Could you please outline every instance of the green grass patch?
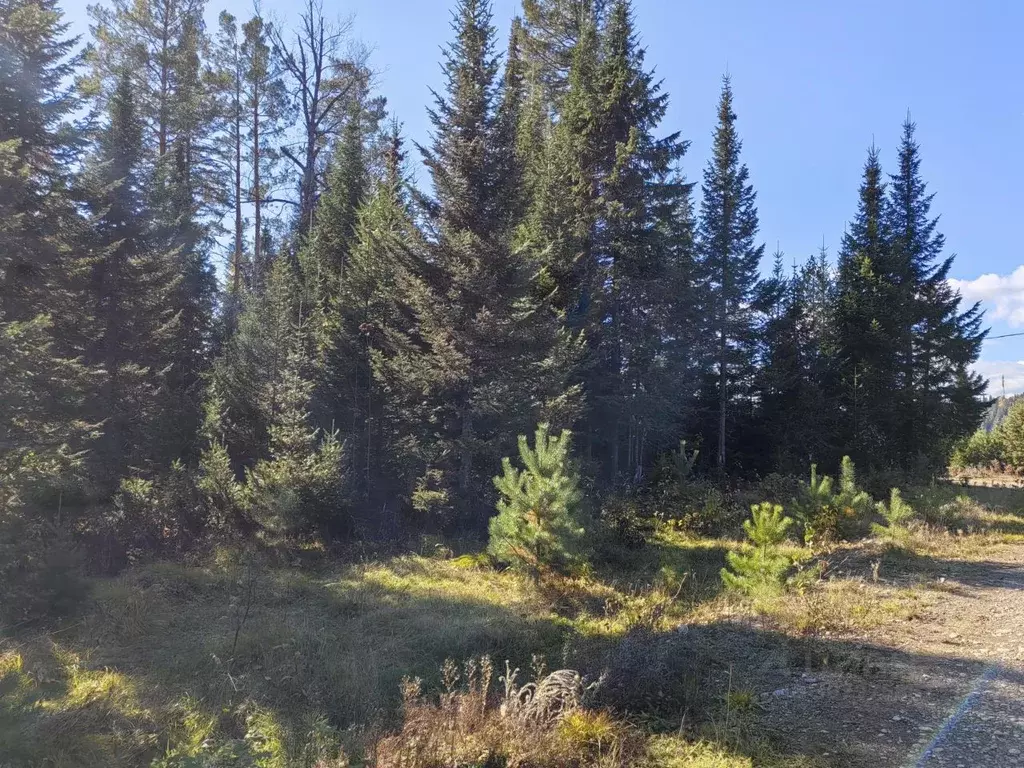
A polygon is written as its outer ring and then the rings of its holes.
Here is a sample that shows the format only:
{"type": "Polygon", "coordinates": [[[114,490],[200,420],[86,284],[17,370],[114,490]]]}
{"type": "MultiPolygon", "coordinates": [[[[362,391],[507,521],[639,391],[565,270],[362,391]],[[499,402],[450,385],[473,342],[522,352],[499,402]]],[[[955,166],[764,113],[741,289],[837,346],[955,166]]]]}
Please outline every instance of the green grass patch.
{"type": "MultiPolygon", "coordinates": [[[[132,569],[117,578],[93,579],[91,595],[74,620],[51,631],[0,637],[0,753],[11,765],[63,768],[181,768],[199,766],[334,766],[340,750],[399,726],[402,679],[417,676],[431,695],[442,688],[439,670],[446,659],[464,660],[488,654],[502,671],[506,660],[527,671],[536,655],[546,659],[549,669],[609,658],[625,639],[674,637],[678,625],[718,624],[731,638],[730,621],[754,619],[784,635],[854,632],[911,617],[937,592],[872,582],[867,571],[826,581],[809,578],[757,607],[724,592],[719,572],[740,541],[696,537],[662,526],[641,548],[625,551],[581,574],[539,580],[492,568],[485,559],[469,553],[454,558],[403,556],[358,565],[332,562],[322,552],[311,555],[313,563],[272,553],[256,556],[222,548],[201,564],[158,563],[132,569]]],[[[811,758],[787,755],[784,759],[754,739],[737,740],[731,732],[696,732],[696,739],[646,735],[651,766],[815,766],[811,758]]],[[[956,513],[990,525],[988,534],[931,533],[930,546],[961,552],[993,543],[1023,521],[1016,511],[959,501],[956,513]]],[[[600,753],[611,732],[623,725],[595,714],[572,722],[564,736],[600,753]]],[[[734,713],[749,708],[744,694],[722,686],[701,693],[734,713]]],[[[895,558],[937,558],[908,550],[884,555],[882,572],[901,570],[895,558]]],[[[811,550],[786,542],[784,552],[812,572],[811,550]]],[[[638,670],[651,665],[650,656],[640,655],[638,670]]]]}

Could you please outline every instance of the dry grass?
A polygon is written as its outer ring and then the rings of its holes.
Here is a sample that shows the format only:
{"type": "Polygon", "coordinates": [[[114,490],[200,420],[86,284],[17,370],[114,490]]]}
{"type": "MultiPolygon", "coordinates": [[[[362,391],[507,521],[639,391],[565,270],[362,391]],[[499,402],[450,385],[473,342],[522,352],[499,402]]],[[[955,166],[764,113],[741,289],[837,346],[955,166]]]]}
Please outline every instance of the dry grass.
{"type": "MultiPolygon", "coordinates": [[[[116,579],[98,579],[81,619],[53,634],[0,640],[0,754],[16,755],[26,764],[91,767],[188,765],[187,760],[215,760],[223,752],[267,766],[303,766],[337,760],[343,748],[366,743],[366,732],[395,728],[403,678],[420,678],[425,692],[442,688],[438,668],[445,658],[471,658],[487,653],[525,667],[536,653],[558,661],[569,638],[591,638],[605,648],[638,629],[653,633],[670,631],[721,590],[716,574],[733,542],[701,540],[664,533],[627,568],[538,586],[515,574],[478,567],[473,561],[404,557],[317,574],[219,551],[203,567],[163,563],[135,569],[116,579]]],[[[548,736],[602,760],[613,760],[622,743],[632,745],[637,733],[618,722],[582,713],[548,736]],[[616,733],[614,750],[606,749],[605,725],[616,733]]]]}
{"type": "MultiPolygon", "coordinates": [[[[732,622],[795,636],[849,634],[911,618],[941,594],[926,581],[892,583],[888,576],[899,571],[899,558],[983,559],[992,547],[1024,540],[1023,491],[945,488],[912,499],[926,521],[915,527],[906,552],[884,552],[867,543],[823,554],[832,563],[852,556],[860,565],[823,581],[811,581],[756,606],[723,593],[719,572],[737,541],[695,538],[669,529],[658,530],[647,545],[583,576],[540,583],[482,566],[477,558],[399,557],[361,565],[341,565],[317,554],[316,569],[291,565],[295,558],[255,559],[224,549],[200,565],[158,564],[137,568],[116,579],[99,579],[78,620],[51,633],[0,639],[0,754],[12,764],[88,768],[249,764],[277,768],[342,766],[342,752],[354,755],[379,740],[381,765],[415,733],[434,733],[424,725],[470,704],[471,692],[460,681],[459,697],[449,699],[439,670],[444,660],[489,657],[527,668],[537,653],[554,666],[574,663],[577,651],[598,666],[637,636],[674,638],[680,625],[720,625],[727,634],[732,622]],[[418,695],[402,697],[403,679],[421,679],[418,695]],[[884,560],[882,580],[872,580],[870,562],[884,560]]],[[[490,749],[515,765],[619,765],[627,754],[633,765],[702,768],[760,765],[813,765],[803,757],[777,758],[752,735],[737,736],[732,730],[696,734],[696,742],[676,736],[652,737],[601,710],[583,709],[534,733],[502,715],[500,699],[485,701],[477,720],[459,721],[459,760],[471,761],[472,751],[490,749]],[[539,762],[533,746],[578,762],[539,762]]],[[[661,691],[652,689],[628,717],[654,718],[661,691]]],[[[666,669],[682,662],[668,649],[663,660],[666,669]]],[[[702,701],[722,698],[724,690],[704,691],[702,701]]],[[[809,552],[794,546],[788,554],[805,559],[809,552]]]]}
{"type": "Polygon", "coordinates": [[[606,713],[581,707],[582,683],[559,686],[548,681],[572,676],[559,672],[546,677],[541,671],[533,682],[520,687],[516,680],[518,670],[507,669],[501,678],[497,695],[492,690],[494,671],[488,658],[467,662],[461,670],[450,661],[443,668],[443,689],[437,697],[424,697],[421,680],[407,680],[403,682],[402,726],[396,733],[381,740],[372,749],[376,768],[439,768],[481,766],[499,766],[543,768],[591,766],[613,768],[635,765],[644,753],[644,738],[635,730],[615,720],[606,713]],[[557,690],[551,697],[542,695],[546,690],[557,690]]]}
{"type": "Polygon", "coordinates": [[[465,571],[445,561],[403,557],[385,564],[345,568],[333,578],[317,579],[290,569],[212,563],[204,568],[164,564],[138,569],[119,579],[98,581],[83,620],[61,630],[59,646],[43,635],[2,641],[0,744],[16,745],[29,762],[75,766],[146,765],[161,754],[181,751],[181,699],[192,701],[193,716],[214,720],[214,741],[250,743],[244,749],[280,753],[287,761],[300,757],[311,728],[323,717],[342,730],[353,724],[386,722],[396,709],[402,677],[416,674],[435,685],[439,665],[448,655],[464,658],[490,652],[523,664],[535,653],[556,653],[568,628],[531,585],[512,574],[465,571]],[[244,606],[251,572],[256,574],[251,606],[244,606]],[[55,727],[68,738],[50,738],[55,727]]]}
{"type": "Polygon", "coordinates": [[[928,601],[927,597],[918,590],[908,588],[896,589],[856,580],[845,579],[822,583],[800,594],[791,594],[773,604],[761,607],[761,613],[771,619],[777,627],[803,635],[814,634],[832,635],[853,633],[878,627],[892,622],[910,620],[917,616],[928,601]]]}

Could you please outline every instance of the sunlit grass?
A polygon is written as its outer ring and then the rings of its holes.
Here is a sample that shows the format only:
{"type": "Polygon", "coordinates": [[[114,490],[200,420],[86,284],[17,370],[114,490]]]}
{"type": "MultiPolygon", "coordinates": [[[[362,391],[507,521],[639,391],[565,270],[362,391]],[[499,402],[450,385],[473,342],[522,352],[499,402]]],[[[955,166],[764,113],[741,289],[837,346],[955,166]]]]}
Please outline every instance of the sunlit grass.
{"type": "Polygon", "coordinates": [[[649,741],[648,748],[650,759],[649,768],[823,768],[827,765],[826,761],[804,756],[778,754],[765,745],[748,746],[746,750],[737,751],[714,741],[700,740],[692,741],[676,736],[656,736],[649,741]]]}
{"type": "MultiPolygon", "coordinates": [[[[818,581],[813,578],[759,603],[724,593],[719,573],[728,552],[743,546],[738,540],[695,537],[662,527],[642,549],[628,550],[584,573],[535,581],[514,572],[494,570],[479,557],[404,556],[363,564],[330,564],[324,551],[309,551],[316,567],[295,567],[293,557],[255,557],[220,548],[202,565],[162,563],[136,568],[117,578],[95,580],[92,598],[75,621],[53,633],[0,641],[0,753],[24,764],[91,768],[148,765],[158,758],[170,766],[223,749],[270,767],[304,764],[315,732],[325,755],[337,749],[349,726],[395,727],[402,677],[421,676],[428,689],[438,684],[438,669],[446,658],[465,659],[485,654],[527,669],[537,653],[553,664],[573,663],[562,655],[573,639],[608,647],[634,632],[669,633],[681,625],[756,623],[772,631],[796,636],[861,632],[912,618],[942,595],[923,584],[871,580],[869,571],[818,581]]],[[[1024,539],[1024,516],[953,493],[930,509],[935,520],[915,527],[905,557],[985,558],[993,545],[1024,539]]],[[[772,751],[712,736],[704,741],[665,736],[649,741],[651,766],[813,766],[809,757],[774,758],[772,751]]],[[[591,714],[567,725],[566,738],[599,744],[620,724],[591,714]]],[[[825,553],[830,560],[856,550],[862,560],[882,557],[870,542],[825,553]]],[[[785,554],[811,569],[812,551],[787,542],[785,554]]]]}

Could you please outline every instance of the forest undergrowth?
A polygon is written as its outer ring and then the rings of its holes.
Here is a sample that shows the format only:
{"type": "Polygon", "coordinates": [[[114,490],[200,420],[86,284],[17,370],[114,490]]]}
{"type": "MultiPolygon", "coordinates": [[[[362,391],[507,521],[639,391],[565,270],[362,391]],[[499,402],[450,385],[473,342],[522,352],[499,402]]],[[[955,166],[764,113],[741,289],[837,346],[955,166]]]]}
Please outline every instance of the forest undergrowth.
{"type": "Polygon", "coordinates": [[[759,730],[758,679],[741,679],[717,664],[714,652],[688,641],[706,627],[737,644],[722,656],[751,653],[749,629],[782,634],[797,643],[852,637],[871,629],[913,619],[936,599],[924,576],[893,578],[921,558],[982,559],[993,546],[1024,541],[1024,520],[1016,507],[998,506],[946,486],[907,494],[920,510],[900,546],[874,539],[809,548],[787,543],[801,573],[815,574],[773,595],[749,597],[725,588],[718,571],[745,545],[735,538],[694,537],[660,520],[638,546],[609,541],[607,563],[575,575],[542,577],[491,567],[482,556],[424,543],[425,554],[362,560],[310,546],[214,547],[186,563],[158,562],[129,569],[118,577],[89,579],[89,595],[72,617],[48,627],[11,628],[0,642],[0,751],[8,765],[105,766],[255,766],[640,765],[662,766],[831,765],[820,756],[791,754],[783,740],[759,730]],[[580,676],[562,710],[527,716],[510,711],[529,702],[531,688],[562,668],[580,676]]]}

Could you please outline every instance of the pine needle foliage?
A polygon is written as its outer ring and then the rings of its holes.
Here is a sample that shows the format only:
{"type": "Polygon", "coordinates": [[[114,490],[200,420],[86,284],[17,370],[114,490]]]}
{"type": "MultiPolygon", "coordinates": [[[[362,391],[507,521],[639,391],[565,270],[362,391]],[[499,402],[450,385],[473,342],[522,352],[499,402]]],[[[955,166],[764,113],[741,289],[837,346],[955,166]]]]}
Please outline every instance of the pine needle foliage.
{"type": "Polygon", "coordinates": [[[700,452],[696,447],[691,451],[687,451],[687,440],[681,440],[678,450],[669,452],[663,459],[663,465],[674,481],[681,484],[686,483],[692,478],[700,452]]]}
{"type": "Polygon", "coordinates": [[[789,530],[793,524],[793,520],[783,515],[783,509],[780,505],[764,502],[752,506],[752,516],[743,526],[752,546],[745,551],[729,552],[727,556],[728,568],[721,569],[721,577],[726,587],[750,596],[755,596],[781,591],[786,573],[792,564],[791,559],[781,551],[780,546],[786,539],[789,530]]]}
{"type": "Polygon", "coordinates": [[[516,469],[508,457],[503,460],[503,474],[493,479],[500,496],[497,506],[498,515],[489,522],[489,554],[497,561],[527,570],[536,577],[551,570],[563,570],[580,564],[586,560],[585,531],[582,509],[583,497],[579,487],[579,477],[570,458],[571,433],[564,429],[558,437],[550,435],[548,424],[541,424],[537,428],[532,449],[525,435],[518,438],[519,454],[525,469],[516,469]]]}
{"type": "Polygon", "coordinates": [[[973,468],[990,468],[998,462],[1004,461],[1007,443],[1002,429],[987,432],[984,428],[980,428],[973,433],[956,442],[951,453],[950,468],[954,470],[963,470],[973,468]]]}
{"type": "Polygon", "coordinates": [[[844,456],[841,463],[838,487],[831,476],[818,474],[817,465],[812,463],[809,481],[793,504],[796,517],[802,527],[805,541],[809,543],[825,540],[849,537],[859,528],[864,526],[873,509],[873,501],[868,493],[858,487],[854,462],[849,456],[844,456]]]}
{"type": "Polygon", "coordinates": [[[872,525],[872,533],[882,540],[893,543],[904,543],[910,534],[907,524],[915,516],[915,510],[902,498],[901,491],[897,488],[891,489],[889,502],[878,502],[876,510],[885,519],[885,525],[876,523],[872,525]]]}
{"type": "Polygon", "coordinates": [[[1002,450],[1003,460],[1014,468],[1024,467],[1024,402],[1019,401],[1011,407],[1005,419],[996,432],[1002,443],[1002,450]]]}

